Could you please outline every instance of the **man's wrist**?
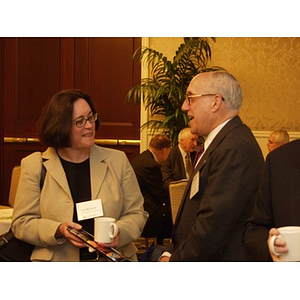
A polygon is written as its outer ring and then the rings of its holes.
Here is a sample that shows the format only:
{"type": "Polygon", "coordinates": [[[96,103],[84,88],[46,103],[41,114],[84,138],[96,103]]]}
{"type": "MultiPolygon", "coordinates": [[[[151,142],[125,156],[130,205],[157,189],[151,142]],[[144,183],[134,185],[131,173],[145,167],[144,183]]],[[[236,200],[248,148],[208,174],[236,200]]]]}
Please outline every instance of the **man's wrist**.
{"type": "Polygon", "coordinates": [[[159,258],[158,260],[159,262],[162,257],[166,257],[170,258],[171,257],[171,253],[167,252],[169,251],[164,251],[160,257],[159,258]]]}

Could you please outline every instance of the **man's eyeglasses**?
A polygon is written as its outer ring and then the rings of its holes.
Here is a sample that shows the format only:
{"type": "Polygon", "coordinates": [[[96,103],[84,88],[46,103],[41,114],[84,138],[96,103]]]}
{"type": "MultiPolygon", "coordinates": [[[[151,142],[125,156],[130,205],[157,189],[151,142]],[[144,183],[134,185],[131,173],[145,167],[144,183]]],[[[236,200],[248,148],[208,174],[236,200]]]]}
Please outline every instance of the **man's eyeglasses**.
{"type": "MultiPolygon", "coordinates": [[[[206,96],[215,96],[219,94],[206,93],[208,94],[204,94],[192,95],[186,94],[186,97],[185,102],[186,100],[189,106],[191,105],[191,99],[194,98],[206,96]]],[[[222,96],[222,100],[225,101],[225,100],[222,96]]]]}
{"type": "Polygon", "coordinates": [[[85,117],[81,117],[73,121],[74,124],[79,128],[84,127],[86,124],[88,120],[90,123],[94,123],[97,119],[98,118],[98,114],[96,113],[92,115],[91,115],[86,118],[85,117]]]}

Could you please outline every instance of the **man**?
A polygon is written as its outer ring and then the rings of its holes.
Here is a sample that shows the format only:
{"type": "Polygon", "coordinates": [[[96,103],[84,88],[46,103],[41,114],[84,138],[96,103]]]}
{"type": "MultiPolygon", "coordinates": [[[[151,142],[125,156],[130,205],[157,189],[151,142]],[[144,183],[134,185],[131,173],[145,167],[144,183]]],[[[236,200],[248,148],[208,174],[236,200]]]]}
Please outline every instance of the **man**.
{"type": "Polygon", "coordinates": [[[261,170],[264,162],[260,148],[249,128],[243,124],[238,115],[242,100],[242,93],[239,83],[233,76],[226,72],[204,72],[193,78],[187,90],[186,99],[182,106],[182,110],[187,112],[190,122],[191,132],[200,136],[207,136],[204,144],[205,150],[198,160],[185,191],[181,205],[178,212],[172,235],[172,241],[167,247],[167,251],[161,255],[159,261],[246,261],[245,247],[243,241],[244,225],[252,210],[253,202],[257,196],[261,170]]]}
{"type": "MultiPolygon", "coordinates": [[[[272,152],[266,157],[266,164],[263,175],[261,185],[259,196],[254,208],[253,215],[247,227],[245,238],[247,250],[254,261],[270,261],[269,252],[267,242],[269,235],[278,235],[278,231],[274,228],[285,226],[300,226],[300,140],[295,140],[272,152]]],[[[275,251],[283,253],[287,251],[283,242],[281,239],[275,239],[275,251]]],[[[276,256],[271,254],[273,260],[278,260],[276,256]]]]}
{"type": "Polygon", "coordinates": [[[272,132],[269,137],[268,140],[267,146],[269,153],[274,150],[280,147],[289,142],[289,135],[287,131],[283,130],[276,130],[272,132]]]}
{"type": "Polygon", "coordinates": [[[194,159],[195,155],[195,147],[197,146],[197,142],[198,136],[191,133],[190,128],[185,128],[180,131],[178,138],[178,144],[174,147],[172,149],[167,159],[162,165],[162,173],[164,186],[168,189],[169,185],[171,181],[177,181],[183,179],[189,178],[191,174],[190,172],[193,168],[194,159]]]}
{"type": "Polygon", "coordinates": [[[149,214],[149,218],[141,235],[143,237],[156,237],[158,244],[163,244],[163,238],[170,238],[172,227],[171,211],[169,195],[163,185],[160,165],[165,161],[169,154],[171,149],[171,140],[167,137],[163,135],[156,135],[150,141],[148,149],[135,157],[131,163],[137,177],[141,191],[144,197],[144,208],[149,214]]]}

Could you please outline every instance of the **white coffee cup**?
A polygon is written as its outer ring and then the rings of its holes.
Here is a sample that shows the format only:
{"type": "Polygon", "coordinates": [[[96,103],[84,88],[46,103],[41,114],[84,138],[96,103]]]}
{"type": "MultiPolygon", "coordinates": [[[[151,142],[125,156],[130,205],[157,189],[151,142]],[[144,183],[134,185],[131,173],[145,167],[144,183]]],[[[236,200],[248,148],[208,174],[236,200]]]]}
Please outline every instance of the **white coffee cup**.
{"type": "Polygon", "coordinates": [[[300,261],[300,226],[287,226],[278,228],[280,235],[278,236],[275,235],[271,237],[269,244],[271,250],[275,255],[279,256],[279,260],[282,261],[300,261]],[[277,253],[274,248],[274,243],[277,238],[281,238],[282,239],[286,242],[286,247],[290,250],[286,253],[277,253]]]}
{"type": "Polygon", "coordinates": [[[118,234],[119,229],[114,218],[106,217],[98,217],[94,219],[94,239],[96,242],[109,243],[113,242],[114,239],[118,234]]]}

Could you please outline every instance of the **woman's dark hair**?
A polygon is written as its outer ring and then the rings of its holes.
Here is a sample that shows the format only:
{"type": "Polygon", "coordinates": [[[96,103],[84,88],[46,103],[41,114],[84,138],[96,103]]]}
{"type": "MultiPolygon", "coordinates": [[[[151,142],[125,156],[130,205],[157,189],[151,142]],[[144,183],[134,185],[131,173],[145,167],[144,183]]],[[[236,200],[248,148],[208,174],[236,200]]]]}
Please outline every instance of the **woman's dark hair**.
{"type": "MultiPolygon", "coordinates": [[[[57,149],[71,146],[70,139],[71,129],[73,124],[72,122],[73,110],[74,102],[79,99],[85,99],[94,114],[97,113],[90,97],[90,96],[84,93],[80,90],[74,89],[69,89],[67,90],[63,90],[52,96],[48,103],[44,108],[38,122],[38,135],[41,142],[49,147],[53,147],[57,149]]],[[[96,131],[99,127],[99,121],[97,118],[95,125],[96,131]]]]}

